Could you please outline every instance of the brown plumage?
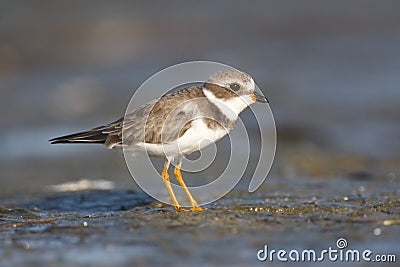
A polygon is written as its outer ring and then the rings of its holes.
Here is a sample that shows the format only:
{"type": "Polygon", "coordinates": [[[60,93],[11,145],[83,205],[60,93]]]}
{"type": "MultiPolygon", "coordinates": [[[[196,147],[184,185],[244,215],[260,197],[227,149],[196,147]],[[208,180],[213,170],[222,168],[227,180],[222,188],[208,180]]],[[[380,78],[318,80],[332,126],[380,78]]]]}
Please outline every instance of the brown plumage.
{"type": "MultiPolygon", "coordinates": [[[[169,93],[158,99],[149,102],[139,107],[124,118],[122,118],[112,123],[85,131],[55,138],[49,140],[52,144],[63,143],[99,143],[104,144],[109,148],[118,147],[122,145],[122,137],[123,129],[131,129],[134,131],[125,131],[124,144],[129,145],[134,145],[140,142],[155,144],[170,142],[183,135],[190,126],[190,122],[195,118],[196,113],[200,112],[205,118],[203,119],[211,129],[222,126],[231,130],[235,122],[229,120],[223,113],[219,112],[218,108],[207,99],[202,90],[202,86],[192,86],[178,91],[169,93]],[[168,120],[168,125],[175,125],[170,128],[163,127],[168,120]]],[[[237,96],[235,92],[215,84],[205,83],[204,87],[211,91],[217,96],[224,96],[225,99],[237,96]]]]}
{"type": "Polygon", "coordinates": [[[246,73],[236,70],[222,70],[211,75],[207,81],[200,86],[189,86],[181,90],[167,94],[138,107],[134,111],[122,118],[112,123],[82,132],[55,138],[50,140],[51,143],[104,143],[108,148],[121,147],[127,148],[132,151],[144,150],[151,156],[165,158],[164,165],[161,175],[176,210],[180,212],[181,208],[172,189],[168,172],[171,161],[177,158],[177,163],[174,169],[174,174],[189,200],[192,211],[199,211],[203,210],[190,193],[182,178],[180,169],[183,154],[189,154],[201,148],[200,144],[204,140],[210,140],[215,142],[222,138],[234,127],[240,113],[247,107],[256,101],[267,102],[265,97],[256,93],[254,80],[246,73]]]}

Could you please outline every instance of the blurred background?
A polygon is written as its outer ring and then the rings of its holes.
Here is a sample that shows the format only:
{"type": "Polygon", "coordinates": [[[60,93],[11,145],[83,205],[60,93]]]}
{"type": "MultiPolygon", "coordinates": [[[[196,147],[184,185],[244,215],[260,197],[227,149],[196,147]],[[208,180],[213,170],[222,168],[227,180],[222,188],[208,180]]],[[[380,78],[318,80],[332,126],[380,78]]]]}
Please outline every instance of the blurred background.
{"type": "MultiPolygon", "coordinates": [[[[278,135],[278,149],[270,180],[287,178],[294,183],[296,177],[326,178],[347,176],[364,181],[375,178],[379,192],[391,189],[386,180],[398,177],[400,166],[400,126],[399,121],[400,101],[400,2],[396,1],[219,1],[215,2],[181,1],[2,1],[0,15],[0,193],[2,197],[42,192],[47,186],[85,179],[103,179],[112,182],[116,188],[135,188],[121,154],[98,146],[51,146],[47,140],[53,137],[97,126],[121,117],[131,97],[138,86],[153,74],[171,65],[191,60],[209,60],[227,64],[250,73],[268,98],[276,120],[278,135]]],[[[250,116],[246,111],[242,117],[250,116]]]]}
{"type": "MultiPolygon", "coordinates": [[[[56,136],[93,127],[121,117],[131,97],[138,86],[153,74],[173,64],[194,60],[209,60],[228,64],[251,74],[270,100],[278,128],[278,161],[286,146],[291,150],[290,160],[296,165],[304,158],[302,153],[327,152],[331,155],[341,153],[361,155],[373,158],[398,161],[400,127],[398,123],[400,88],[400,20],[397,1],[337,1],[310,1],[294,2],[288,1],[224,2],[202,4],[195,2],[156,1],[149,4],[139,1],[73,1],[64,2],[42,1],[39,3],[6,1],[2,3],[0,21],[0,86],[2,94],[0,106],[0,176],[0,190],[20,190],[21,182],[28,187],[22,190],[34,190],[48,184],[85,177],[108,177],[111,173],[116,183],[130,182],[121,156],[97,146],[51,146],[46,140],[56,136]]],[[[338,171],[345,171],[347,166],[336,166],[338,171]]]]}

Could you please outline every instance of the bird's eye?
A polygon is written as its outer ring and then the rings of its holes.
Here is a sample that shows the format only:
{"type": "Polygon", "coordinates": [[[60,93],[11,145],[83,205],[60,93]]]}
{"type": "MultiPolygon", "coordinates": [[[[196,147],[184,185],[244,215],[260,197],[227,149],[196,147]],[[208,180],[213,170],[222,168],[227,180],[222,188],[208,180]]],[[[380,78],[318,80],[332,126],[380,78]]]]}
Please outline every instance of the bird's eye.
{"type": "Polygon", "coordinates": [[[230,90],[231,89],[234,91],[238,91],[240,89],[240,85],[236,83],[232,83],[230,86],[230,90]]]}

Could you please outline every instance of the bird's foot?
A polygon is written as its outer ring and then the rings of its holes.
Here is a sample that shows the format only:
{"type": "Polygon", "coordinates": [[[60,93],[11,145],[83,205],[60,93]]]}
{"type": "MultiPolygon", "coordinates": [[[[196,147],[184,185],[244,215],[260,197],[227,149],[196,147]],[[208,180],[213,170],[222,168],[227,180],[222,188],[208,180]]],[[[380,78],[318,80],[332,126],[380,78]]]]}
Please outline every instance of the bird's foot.
{"type": "Polygon", "coordinates": [[[202,207],[198,206],[192,206],[190,209],[190,211],[204,211],[204,209],[202,207]]]}
{"type": "Polygon", "coordinates": [[[178,212],[182,211],[182,207],[179,205],[174,205],[175,210],[178,212]]]}

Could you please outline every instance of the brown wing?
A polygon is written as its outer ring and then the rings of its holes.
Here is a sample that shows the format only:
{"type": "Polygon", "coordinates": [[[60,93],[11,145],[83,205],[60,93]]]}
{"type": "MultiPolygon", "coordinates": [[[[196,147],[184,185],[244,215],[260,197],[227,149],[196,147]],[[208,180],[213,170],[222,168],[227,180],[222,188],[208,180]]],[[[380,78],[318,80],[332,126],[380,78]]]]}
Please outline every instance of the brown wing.
{"type": "Polygon", "coordinates": [[[158,99],[149,102],[139,107],[128,115],[110,124],[94,128],[90,130],[59,137],[50,140],[51,144],[60,143],[103,143],[109,148],[118,147],[123,145],[134,145],[141,142],[154,143],[168,142],[172,141],[182,134],[188,129],[196,111],[193,99],[206,99],[200,86],[193,86],[178,91],[167,94],[158,99]],[[124,142],[122,137],[124,132],[124,142]]]}
{"type": "Polygon", "coordinates": [[[125,119],[124,126],[124,144],[129,145],[133,145],[140,142],[153,143],[164,143],[173,141],[187,130],[191,121],[195,117],[197,110],[197,105],[196,100],[201,99],[207,101],[200,86],[192,86],[178,91],[167,94],[157,100],[152,101],[128,115],[125,119]]]}

